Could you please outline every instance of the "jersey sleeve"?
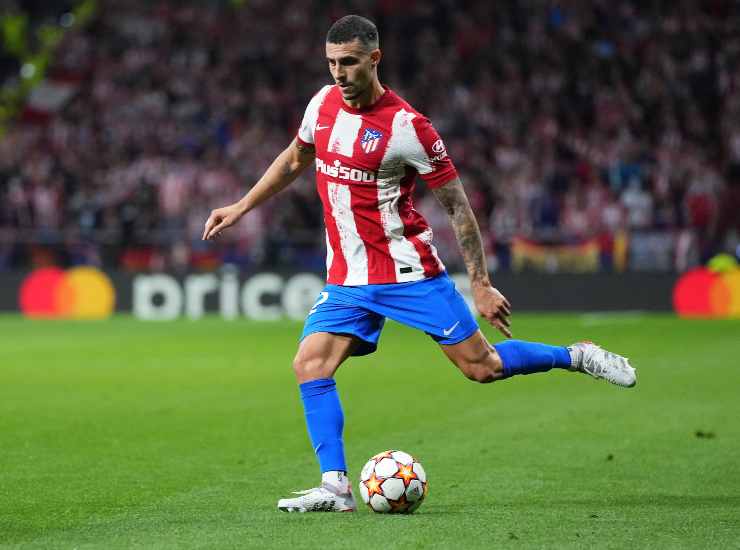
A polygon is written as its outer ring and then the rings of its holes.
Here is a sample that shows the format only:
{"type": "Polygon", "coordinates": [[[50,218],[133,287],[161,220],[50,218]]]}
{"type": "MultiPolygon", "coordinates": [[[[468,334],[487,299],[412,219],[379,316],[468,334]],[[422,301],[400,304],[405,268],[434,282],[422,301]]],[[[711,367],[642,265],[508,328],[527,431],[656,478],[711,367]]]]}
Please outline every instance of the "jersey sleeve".
{"type": "Polygon", "coordinates": [[[420,147],[415,147],[407,159],[407,164],[415,168],[428,187],[433,189],[444,185],[458,176],[456,169],[446,150],[444,143],[435,129],[427,118],[420,116],[415,116],[412,121],[413,127],[420,147]]]}
{"type": "Polygon", "coordinates": [[[319,109],[326,95],[332,86],[327,84],[311,99],[304,113],[301,125],[299,129],[296,137],[299,142],[305,145],[312,145],[315,143],[314,138],[315,127],[318,119],[319,109]]]}

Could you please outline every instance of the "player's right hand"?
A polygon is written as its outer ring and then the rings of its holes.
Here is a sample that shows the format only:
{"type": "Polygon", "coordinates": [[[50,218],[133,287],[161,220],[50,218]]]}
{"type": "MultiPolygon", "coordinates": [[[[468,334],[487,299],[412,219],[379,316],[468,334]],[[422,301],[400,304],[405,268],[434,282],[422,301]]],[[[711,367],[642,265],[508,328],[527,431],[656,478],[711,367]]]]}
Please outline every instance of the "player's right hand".
{"type": "Polygon", "coordinates": [[[243,215],[244,211],[238,202],[228,206],[213,210],[205,223],[204,232],[202,238],[204,240],[211,240],[219,236],[222,231],[237,222],[243,215]]]}

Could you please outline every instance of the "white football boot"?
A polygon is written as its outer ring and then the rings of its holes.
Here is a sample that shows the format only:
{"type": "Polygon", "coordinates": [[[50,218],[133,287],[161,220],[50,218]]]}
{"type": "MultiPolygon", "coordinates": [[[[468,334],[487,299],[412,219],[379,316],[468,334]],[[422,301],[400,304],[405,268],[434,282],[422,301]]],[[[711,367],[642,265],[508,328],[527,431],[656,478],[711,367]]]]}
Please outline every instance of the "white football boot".
{"type": "Polygon", "coordinates": [[[300,496],[292,498],[280,499],[277,505],[278,509],[285,512],[352,512],[358,509],[350,488],[347,493],[339,494],[333,486],[327,483],[322,483],[319,487],[292,493],[300,496]]]}
{"type": "Polygon", "coordinates": [[[625,387],[633,387],[636,383],[636,371],[630,364],[628,359],[624,357],[606,350],[591,342],[579,342],[568,347],[571,357],[572,365],[570,370],[586,373],[598,379],[604,379],[613,384],[625,387]]]}

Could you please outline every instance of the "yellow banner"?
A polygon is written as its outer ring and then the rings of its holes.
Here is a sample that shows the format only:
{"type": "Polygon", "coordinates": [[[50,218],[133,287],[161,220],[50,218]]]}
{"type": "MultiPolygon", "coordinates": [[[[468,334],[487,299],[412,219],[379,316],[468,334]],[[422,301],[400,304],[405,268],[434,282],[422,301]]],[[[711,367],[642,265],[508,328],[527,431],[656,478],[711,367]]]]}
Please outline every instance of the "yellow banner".
{"type": "Polygon", "coordinates": [[[537,271],[554,272],[587,273],[599,271],[599,245],[597,239],[591,239],[578,244],[568,245],[547,245],[516,236],[512,242],[512,265],[514,271],[533,270],[537,271]]]}

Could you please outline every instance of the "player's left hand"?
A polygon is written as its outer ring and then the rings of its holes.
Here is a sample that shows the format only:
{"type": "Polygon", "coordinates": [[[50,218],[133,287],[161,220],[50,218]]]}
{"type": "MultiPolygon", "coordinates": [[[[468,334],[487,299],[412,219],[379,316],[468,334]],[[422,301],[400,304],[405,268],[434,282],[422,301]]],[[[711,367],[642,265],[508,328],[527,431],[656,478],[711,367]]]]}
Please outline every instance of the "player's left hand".
{"type": "Polygon", "coordinates": [[[495,288],[489,284],[485,285],[473,285],[472,292],[475,304],[481,315],[492,325],[508,338],[512,337],[510,326],[511,306],[508,300],[495,288]]]}

